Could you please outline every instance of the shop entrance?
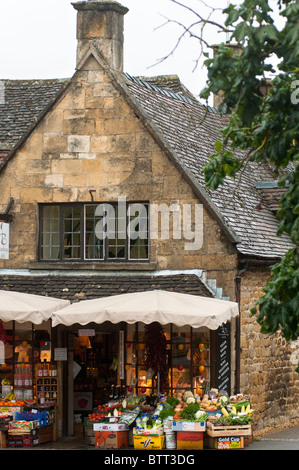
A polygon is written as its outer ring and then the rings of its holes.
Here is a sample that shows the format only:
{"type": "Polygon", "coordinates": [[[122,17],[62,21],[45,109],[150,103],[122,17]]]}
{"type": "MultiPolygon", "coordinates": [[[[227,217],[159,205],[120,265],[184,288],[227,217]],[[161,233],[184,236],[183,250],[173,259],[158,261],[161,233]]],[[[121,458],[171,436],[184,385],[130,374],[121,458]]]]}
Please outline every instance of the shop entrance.
{"type": "Polygon", "coordinates": [[[66,431],[64,434],[83,436],[84,421],[88,420],[88,415],[101,405],[107,402],[113,392],[113,398],[119,397],[123,393],[124,385],[120,379],[118,370],[119,364],[119,332],[121,329],[121,325],[113,325],[109,322],[100,325],[96,324],[90,324],[86,326],[78,325],[73,325],[71,329],[67,332],[68,354],[68,359],[64,376],[64,380],[67,385],[68,392],[64,401],[64,427],[66,431]]]}

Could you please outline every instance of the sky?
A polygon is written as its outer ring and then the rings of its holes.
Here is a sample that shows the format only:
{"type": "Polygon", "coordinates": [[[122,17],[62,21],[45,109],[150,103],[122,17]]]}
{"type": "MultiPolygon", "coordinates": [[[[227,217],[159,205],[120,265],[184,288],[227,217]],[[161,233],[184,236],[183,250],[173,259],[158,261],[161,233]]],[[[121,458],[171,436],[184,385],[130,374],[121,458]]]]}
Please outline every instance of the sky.
{"type": "MultiPolygon", "coordinates": [[[[71,77],[75,71],[76,49],[77,45],[76,34],[76,12],[69,0],[1,0],[0,5],[0,79],[33,79],[64,78],[71,77]]],[[[197,60],[200,55],[200,44],[198,39],[187,37],[182,40],[172,55],[171,53],[183,31],[178,22],[188,26],[196,19],[187,9],[175,4],[170,0],[117,0],[130,10],[125,16],[124,71],[134,76],[149,76],[165,74],[177,74],[182,82],[196,97],[206,84],[206,71],[203,65],[203,57],[197,65],[197,60]],[[164,56],[168,58],[161,61],[164,56]]],[[[219,8],[211,17],[221,24],[226,20],[221,10],[228,5],[228,0],[180,0],[186,5],[190,5],[204,16],[211,12],[211,7],[219,8]]],[[[204,31],[204,38],[211,44],[216,44],[226,40],[225,35],[219,32],[218,28],[206,27],[204,31]]],[[[236,0],[231,3],[238,4],[241,0],[236,0]]]]}
{"type": "MultiPolygon", "coordinates": [[[[71,0],[1,0],[0,5],[0,79],[29,79],[62,78],[71,77],[75,70],[75,63],[77,42],[76,37],[76,12],[71,4],[71,0]]],[[[190,38],[183,40],[173,54],[169,57],[183,29],[170,19],[188,25],[194,20],[194,15],[169,0],[118,0],[130,10],[125,16],[124,71],[132,75],[151,76],[165,74],[177,74],[186,87],[197,96],[205,84],[206,74],[201,63],[195,68],[196,60],[200,53],[198,40],[190,38]],[[169,56],[166,60],[159,60],[165,56],[169,56]]],[[[201,0],[192,0],[190,4],[201,12],[209,13],[211,9],[205,8],[201,0]]],[[[206,33],[212,43],[221,42],[220,35],[215,29],[206,33]]],[[[225,7],[228,0],[206,0],[211,6],[225,7]]],[[[220,18],[224,19],[221,12],[220,18]]]]}

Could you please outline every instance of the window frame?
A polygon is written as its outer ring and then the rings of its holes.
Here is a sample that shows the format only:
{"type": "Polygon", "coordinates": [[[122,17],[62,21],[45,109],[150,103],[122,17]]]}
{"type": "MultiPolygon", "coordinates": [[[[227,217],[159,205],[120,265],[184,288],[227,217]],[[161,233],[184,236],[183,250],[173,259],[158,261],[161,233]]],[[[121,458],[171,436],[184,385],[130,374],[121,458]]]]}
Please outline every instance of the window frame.
{"type": "Polygon", "coordinates": [[[101,204],[107,204],[117,208],[118,203],[109,201],[88,201],[86,202],[46,203],[40,203],[38,206],[38,228],[39,232],[38,237],[37,257],[39,262],[46,263],[72,263],[76,262],[81,263],[123,263],[127,262],[132,263],[141,262],[146,263],[150,261],[150,241],[149,237],[150,229],[150,213],[148,201],[126,201],[126,228],[125,251],[125,256],[122,258],[113,258],[108,256],[109,244],[107,237],[103,238],[103,258],[86,258],[86,206],[97,206],[101,204]],[[130,216],[130,205],[141,204],[147,207],[147,258],[132,258],[130,255],[130,240],[128,231],[130,216]],[[56,259],[49,259],[43,258],[43,218],[43,209],[46,207],[53,207],[58,206],[60,211],[59,218],[59,228],[60,232],[59,239],[59,257],[56,259]],[[74,207],[76,206],[80,208],[80,258],[64,258],[65,246],[65,208],[70,206],[74,207]]]}

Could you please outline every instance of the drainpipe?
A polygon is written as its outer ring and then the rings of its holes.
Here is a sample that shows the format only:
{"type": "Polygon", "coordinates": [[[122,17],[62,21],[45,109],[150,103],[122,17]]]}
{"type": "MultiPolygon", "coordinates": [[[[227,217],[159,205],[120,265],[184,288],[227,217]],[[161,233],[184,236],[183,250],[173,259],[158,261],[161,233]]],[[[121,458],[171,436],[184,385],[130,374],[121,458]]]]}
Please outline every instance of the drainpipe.
{"type": "Polygon", "coordinates": [[[239,315],[236,319],[236,354],[235,375],[235,394],[240,393],[240,363],[241,345],[240,347],[241,339],[241,278],[242,274],[246,272],[248,268],[247,265],[239,271],[235,279],[235,284],[236,302],[238,303],[239,315]]]}

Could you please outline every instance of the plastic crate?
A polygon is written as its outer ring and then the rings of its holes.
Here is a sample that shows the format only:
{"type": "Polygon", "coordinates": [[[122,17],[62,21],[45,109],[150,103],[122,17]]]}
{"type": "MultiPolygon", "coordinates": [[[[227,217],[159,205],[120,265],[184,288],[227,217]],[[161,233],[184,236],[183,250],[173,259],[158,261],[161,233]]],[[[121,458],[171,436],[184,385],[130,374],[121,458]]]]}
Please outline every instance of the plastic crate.
{"type": "Polygon", "coordinates": [[[17,412],[16,415],[16,420],[25,421],[39,421],[41,427],[42,426],[46,426],[48,423],[48,418],[47,411],[39,411],[35,413],[31,412],[17,412]]]}

